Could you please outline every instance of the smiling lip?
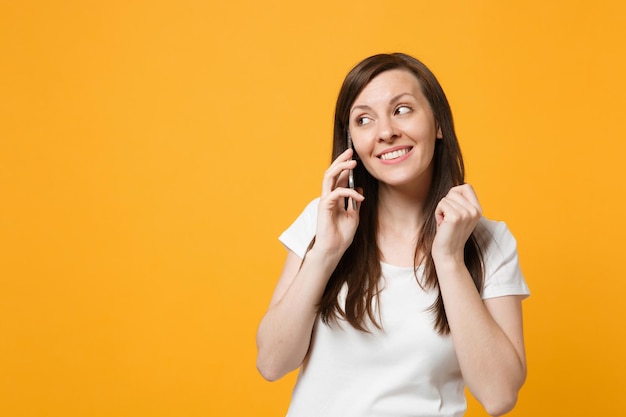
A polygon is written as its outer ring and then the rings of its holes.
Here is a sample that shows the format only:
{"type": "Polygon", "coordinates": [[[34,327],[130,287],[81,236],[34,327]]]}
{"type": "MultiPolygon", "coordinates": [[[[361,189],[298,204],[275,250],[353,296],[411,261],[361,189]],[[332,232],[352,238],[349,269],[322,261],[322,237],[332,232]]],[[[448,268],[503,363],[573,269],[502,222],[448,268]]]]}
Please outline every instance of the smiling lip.
{"type": "Polygon", "coordinates": [[[384,152],[376,156],[383,162],[386,163],[392,163],[399,162],[406,159],[407,155],[411,152],[413,148],[405,146],[399,146],[401,147],[396,147],[388,149],[384,152]]]}

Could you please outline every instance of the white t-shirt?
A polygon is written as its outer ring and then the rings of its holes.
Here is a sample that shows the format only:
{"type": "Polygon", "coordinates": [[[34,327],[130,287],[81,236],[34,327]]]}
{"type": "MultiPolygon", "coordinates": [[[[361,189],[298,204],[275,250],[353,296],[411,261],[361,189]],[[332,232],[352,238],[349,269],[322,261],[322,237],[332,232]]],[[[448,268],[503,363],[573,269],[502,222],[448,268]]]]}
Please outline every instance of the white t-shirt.
{"type": "MultiPolygon", "coordinates": [[[[370,334],[357,330],[346,322],[339,320],[339,324],[326,325],[318,318],[314,327],[309,354],[300,371],[287,417],[409,417],[462,416],[466,409],[463,380],[452,341],[449,336],[440,336],[434,329],[434,315],[428,310],[435,300],[436,292],[423,290],[416,280],[413,269],[381,263],[382,277],[377,303],[381,319],[382,331],[370,325],[370,334]]],[[[482,299],[510,295],[529,295],[529,290],[520,271],[515,240],[504,223],[481,218],[477,230],[488,243],[484,246],[485,282],[482,299]]],[[[284,245],[302,258],[315,234],[318,203],[317,199],[310,203],[296,220],[279,238],[284,245]]],[[[417,277],[422,278],[421,267],[417,277]]]]}

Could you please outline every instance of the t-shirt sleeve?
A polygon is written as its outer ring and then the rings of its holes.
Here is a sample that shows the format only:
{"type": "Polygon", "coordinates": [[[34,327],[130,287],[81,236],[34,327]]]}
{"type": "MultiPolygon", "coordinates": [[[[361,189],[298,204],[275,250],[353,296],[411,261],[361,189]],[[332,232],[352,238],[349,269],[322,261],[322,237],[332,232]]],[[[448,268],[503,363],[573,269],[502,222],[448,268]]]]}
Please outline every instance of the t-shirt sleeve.
{"type": "Polygon", "coordinates": [[[483,252],[485,268],[485,280],[482,294],[482,298],[486,299],[510,295],[522,295],[526,297],[530,295],[530,291],[524,278],[520,267],[517,250],[517,242],[504,222],[499,222],[483,219],[479,223],[481,234],[481,239],[484,246],[483,252]]]}
{"type": "Polygon", "coordinates": [[[288,249],[295,253],[301,258],[303,258],[316,232],[317,212],[319,202],[319,198],[310,202],[296,219],[279,237],[279,241],[288,249]]]}

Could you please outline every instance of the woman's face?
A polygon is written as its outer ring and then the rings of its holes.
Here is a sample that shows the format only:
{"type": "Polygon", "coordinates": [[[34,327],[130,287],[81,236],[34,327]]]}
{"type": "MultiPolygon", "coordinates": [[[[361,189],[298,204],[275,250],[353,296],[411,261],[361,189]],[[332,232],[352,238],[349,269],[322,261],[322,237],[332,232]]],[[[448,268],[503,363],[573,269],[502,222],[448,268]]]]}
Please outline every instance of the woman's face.
{"type": "Polygon", "coordinates": [[[349,127],[355,150],[368,172],[381,183],[391,186],[429,186],[432,174],[432,162],[436,140],[441,137],[441,132],[435,122],[432,110],[422,91],[418,80],[410,71],[402,69],[394,69],[379,74],[362,90],[355,100],[350,110],[349,127]]]}

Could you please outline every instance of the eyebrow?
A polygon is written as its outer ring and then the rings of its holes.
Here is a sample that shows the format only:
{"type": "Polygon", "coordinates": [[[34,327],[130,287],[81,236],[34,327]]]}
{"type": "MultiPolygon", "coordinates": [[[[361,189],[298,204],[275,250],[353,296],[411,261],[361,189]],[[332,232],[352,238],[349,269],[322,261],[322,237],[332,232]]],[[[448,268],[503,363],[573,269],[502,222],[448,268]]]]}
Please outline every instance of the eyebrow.
{"type": "MultiPolygon", "coordinates": [[[[398,101],[404,96],[408,95],[409,96],[414,97],[413,94],[406,92],[397,95],[392,98],[389,102],[390,103],[394,103],[398,101]]],[[[366,105],[360,105],[353,107],[350,112],[351,115],[353,111],[358,110],[371,110],[371,107],[366,105]]]]}

